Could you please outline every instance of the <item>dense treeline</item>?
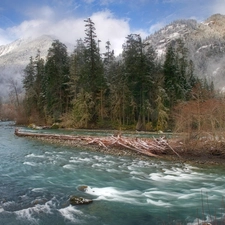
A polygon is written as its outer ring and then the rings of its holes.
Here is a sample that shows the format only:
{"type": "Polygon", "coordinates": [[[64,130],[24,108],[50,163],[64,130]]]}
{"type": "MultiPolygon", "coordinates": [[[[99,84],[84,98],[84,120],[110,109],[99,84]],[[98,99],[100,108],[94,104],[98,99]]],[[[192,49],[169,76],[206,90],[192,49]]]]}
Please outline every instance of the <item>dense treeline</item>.
{"type": "Polygon", "coordinates": [[[173,115],[173,111],[180,103],[190,101],[194,99],[196,95],[196,89],[200,93],[207,93],[201,99],[211,98],[213,94],[213,84],[209,85],[206,81],[201,81],[197,79],[194,73],[194,63],[190,60],[188,50],[182,40],[173,41],[169,45],[163,62],[158,59],[157,55],[152,46],[143,41],[139,34],[131,34],[126,37],[126,41],[123,45],[123,51],[121,57],[115,57],[109,41],[106,44],[105,53],[101,54],[94,24],[90,18],[85,21],[85,31],[86,37],[77,41],[74,51],[71,55],[68,55],[66,46],[58,40],[54,40],[45,61],[40,56],[40,51],[35,58],[31,57],[29,63],[24,71],[24,77],[23,84],[26,92],[24,103],[25,109],[29,122],[48,124],[55,122],[60,122],[64,126],[69,127],[86,128],[90,127],[115,128],[119,129],[126,128],[141,130],[164,130],[173,128],[174,124],[173,115]]]}

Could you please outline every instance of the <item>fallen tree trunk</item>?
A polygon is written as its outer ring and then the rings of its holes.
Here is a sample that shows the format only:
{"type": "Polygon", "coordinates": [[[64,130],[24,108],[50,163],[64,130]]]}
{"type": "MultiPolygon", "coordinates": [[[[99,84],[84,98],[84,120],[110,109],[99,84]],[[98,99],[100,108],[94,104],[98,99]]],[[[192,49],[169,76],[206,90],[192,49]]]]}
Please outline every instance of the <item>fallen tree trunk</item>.
{"type": "Polygon", "coordinates": [[[150,157],[160,157],[159,155],[163,153],[168,149],[172,150],[179,158],[181,156],[170,146],[165,138],[153,139],[146,139],[126,137],[122,137],[121,135],[115,136],[98,137],[88,136],[82,136],[68,135],[58,134],[36,133],[23,132],[18,129],[15,129],[15,135],[19,136],[20,137],[29,137],[49,139],[55,139],[69,141],[74,141],[81,142],[88,145],[97,145],[101,148],[103,148],[107,150],[111,147],[115,147],[119,148],[128,149],[150,157]]]}

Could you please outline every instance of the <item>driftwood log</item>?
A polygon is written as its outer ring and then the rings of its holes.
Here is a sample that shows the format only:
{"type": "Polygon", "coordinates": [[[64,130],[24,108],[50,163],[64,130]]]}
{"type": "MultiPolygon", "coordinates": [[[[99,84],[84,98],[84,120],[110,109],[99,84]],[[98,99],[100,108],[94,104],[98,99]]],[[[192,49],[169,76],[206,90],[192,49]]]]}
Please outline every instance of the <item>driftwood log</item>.
{"type": "Polygon", "coordinates": [[[161,154],[165,153],[166,150],[172,150],[174,154],[176,154],[180,159],[181,157],[169,144],[166,138],[164,137],[149,139],[146,138],[126,137],[121,136],[120,134],[116,136],[97,137],[91,136],[78,136],[72,135],[54,134],[23,132],[16,128],[15,131],[15,135],[19,136],[20,137],[28,137],[52,139],[67,140],[76,141],[80,141],[84,142],[88,145],[97,145],[107,150],[108,148],[113,147],[123,148],[131,150],[147,156],[154,157],[160,157],[160,153],[161,154]]]}

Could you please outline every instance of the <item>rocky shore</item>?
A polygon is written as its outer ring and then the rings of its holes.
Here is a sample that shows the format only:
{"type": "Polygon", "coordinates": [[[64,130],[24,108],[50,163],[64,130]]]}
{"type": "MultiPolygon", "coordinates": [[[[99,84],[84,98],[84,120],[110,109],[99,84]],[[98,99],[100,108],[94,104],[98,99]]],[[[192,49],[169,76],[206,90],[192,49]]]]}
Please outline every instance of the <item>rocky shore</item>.
{"type": "Polygon", "coordinates": [[[88,145],[85,141],[79,140],[80,141],[74,140],[68,140],[56,139],[41,137],[28,137],[30,138],[34,138],[41,141],[46,142],[44,143],[57,144],[63,146],[70,147],[78,149],[82,149],[81,148],[89,151],[98,152],[104,154],[106,154],[118,156],[128,156],[136,158],[145,160],[149,160],[151,158],[148,156],[146,156],[138,152],[133,151],[128,149],[115,147],[111,147],[106,149],[96,144],[88,145]]]}
{"type": "MultiPolygon", "coordinates": [[[[157,159],[189,164],[201,166],[220,166],[225,167],[225,149],[223,144],[214,143],[201,144],[200,146],[195,143],[181,144],[179,140],[170,140],[170,144],[181,157],[179,157],[170,150],[168,149],[162,153],[157,156],[157,159]]],[[[151,160],[156,158],[154,158],[132,150],[121,147],[112,146],[107,149],[95,143],[90,145],[85,141],[79,140],[72,140],[54,139],[46,137],[28,137],[30,138],[34,138],[47,143],[55,144],[69,147],[79,149],[81,148],[89,151],[98,152],[104,154],[119,156],[127,156],[142,160],[151,160]]]]}

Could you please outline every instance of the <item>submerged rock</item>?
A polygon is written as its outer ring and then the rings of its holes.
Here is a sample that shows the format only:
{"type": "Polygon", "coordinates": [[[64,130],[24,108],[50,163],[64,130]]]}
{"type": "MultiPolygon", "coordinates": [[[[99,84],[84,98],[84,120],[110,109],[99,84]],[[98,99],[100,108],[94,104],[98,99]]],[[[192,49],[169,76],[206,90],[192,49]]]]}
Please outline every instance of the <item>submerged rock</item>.
{"type": "Polygon", "coordinates": [[[71,205],[76,205],[89,204],[93,202],[94,201],[90,199],[86,199],[82,197],[75,196],[71,196],[69,200],[71,205]]]}
{"type": "Polygon", "coordinates": [[[41,204],[45,204],[47,201],[47,199],[42,199],[38,198],[34,200],[30,203],[33,205],[41,204]]]}
{"type": "Polygon", "coordinates": [[[79,191],[86,192],[86,191],[88,188],[88,186],[84,185],[80,185],[82,186],[78,186],[77,188],[79,191]]]}

